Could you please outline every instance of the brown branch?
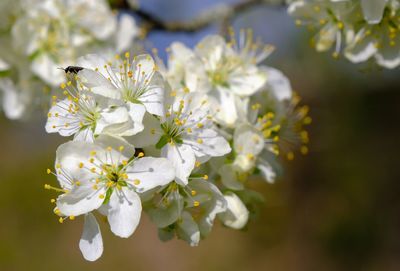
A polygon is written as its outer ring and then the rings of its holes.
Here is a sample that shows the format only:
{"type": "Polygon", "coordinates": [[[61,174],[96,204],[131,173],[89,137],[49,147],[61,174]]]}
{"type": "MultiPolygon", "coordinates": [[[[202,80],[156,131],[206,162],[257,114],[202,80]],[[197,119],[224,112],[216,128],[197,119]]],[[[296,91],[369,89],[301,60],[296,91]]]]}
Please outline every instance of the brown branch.
{"type": "MultiPolygon", "coordinates": [[[[143,23],[142,27],[146,35],[149,31],[158,30],[169,32],[188,32],[190,33],[198,31],[207,27],[217,22],[221,22],[226,25],[235,16],[240,13],[243,13],[252,8],[259,5],[264,5],[269,4],[264,0],[244,0],[241,2],[233,5],[223,4],[219,5],[204,12],[189,22],[176,21],[166,22],[156,16],[141,9],[134,9],[135,14],[141,18],[143,23]]],[[[126,0],[113,0],[113,8],[131,9],[131,8],[126,0]]]]}

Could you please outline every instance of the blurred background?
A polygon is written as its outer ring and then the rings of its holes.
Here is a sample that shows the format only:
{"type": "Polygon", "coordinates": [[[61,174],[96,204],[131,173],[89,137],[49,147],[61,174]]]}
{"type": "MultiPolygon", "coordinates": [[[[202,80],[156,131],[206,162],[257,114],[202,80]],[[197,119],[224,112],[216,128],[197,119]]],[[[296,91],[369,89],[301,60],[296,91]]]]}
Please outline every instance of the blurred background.
{"type": "MultiPolygon", "coordinates": [[[[273,185],[255,180],[252,185],[264,195],[265,203],[255,221],[251,221],[245,231],[235,231],[216,224],[210,237],[200,243],[199,247],[192,248],[182,241],[176,240],[164,243],[158,240],[156,228],[145,215],[135,234],[126,240],[113,236],[105,223],[101,224],[105,247],[104,256],[94,263],[86,262],[81,256],[78,247],[83,221],[79,219],[61,224],[53,214],[50,199],[57,195],[42,188],[45,183],[55,183],[54,177],[46,175],[46,168],[52,166],[57,146],[67,140],[56,135],[49,135],[44,132],[45,112],[37,112],[32,121],[27,122],[9,121],[1,116],[0,194],[0,270],[155,270],[294,270],[298,271],[329,270],[400,270],[400,170],[399,166],[400,132],[400,75],[398,70],[382,70],[372,63],[360,65],[352,64],[343,59],[335,60],[328,54],[318,54],[309,45],[309,34],[303,29],[297,28],[282,6],[254,7],[234,17],[232,23],[235,29],[251,27],[264,42],[275,45],[277,49],[265,64],[282,70],[290,79],[293,87],[303,98],[302,103],[310,105],[313,122],[309,128],[311,141],[309,154],[286,163],[285,175],[273,185]]],[[[239,1],[195,0],[145,0],[140,3],[143,10],[163,20],[181,21],[188,20],[220,3],[234,3],[239,1]]],[[[191,47],[206,35],[220,31],[217,24],[192,33],[167,33],[161,30],[149,33],[149,46],[158,48],[161,56],[165,57],[164,49],[173,41],[181,41],[191,47]]]]}

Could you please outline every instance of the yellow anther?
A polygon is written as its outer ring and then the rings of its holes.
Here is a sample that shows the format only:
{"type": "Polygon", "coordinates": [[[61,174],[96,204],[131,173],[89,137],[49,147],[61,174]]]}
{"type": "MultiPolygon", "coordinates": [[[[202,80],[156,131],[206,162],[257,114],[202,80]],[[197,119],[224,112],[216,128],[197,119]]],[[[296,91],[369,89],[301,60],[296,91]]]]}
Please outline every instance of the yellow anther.
{"type": "Polygon", "coordinates": [[[98,186],[99,185],[95,184],[91,187],[95,190],[98,190],[98,186]]]}
{"type": "Polygon", "coordinates": [[[198,193],[194,190],[192,190],[191,193],[192,196],[194,196],[198,193]]]}
{"type": "Polygon", "coordinates": [[[308,116],[304,118],[303,123],[307,125],[310,124],[311,124],[312,120],[312,118],[308,116]]]}
{"type": "Polygon", "coordinates": [[[197,126],[199,128],[203,128],[205,126],[201,123],[198,123],[197,126]]]}
{"type": "Polygon", "coordinates": [[[303,155],[309,154],[308,153],[309,151],[307,146],[301,146],[300,151],[303,155]]]}
{"type": "Polygon", "coordinates": [[[132,79],[133,75],[132,71],[128,71],[128,73],[127,74],[130,79],[131,77],[132,79]]]}
{"type": "Polygon", "coordinates": [[[296,20],[295,22],[296,26],[298,26],[302,25],[302,22],[300,20],[296,20]]]}
{"type": "Polygon", "coordinates": [[[49,168],[46,170],[47,174],[51,174],[52,172],[49,168]]]}
{"type": "Polygon", "coordinates": [[[192,133],[192,129],[189,127],[188,129],[187,127],[187,132],[190,133],[192,133]]]}
{"type": "Polygon", "coordinates": [[[104,199],[105,198],[104,194],[100,194],[99,197],[100,199],[104,199]]]}
{"type": "Polygon", "coordinates": [[[144,156],[144,153],[142,152],[141,151],[138,155],[139,158],[144,156]]]}
{"type": "Polygon", "coordinates": [[[66,88],[66,84],[65,83],[61,83],[60,85],[61,89],[65,89],[66,88]]]}
{"type": "Polygon", "coordinates": [[[191,90],[187,87],[184,87],[183,90],[184,93],[189,93],[190,91],[191,90]]]}
{"type": "Polygon", "coordinates": [[[98,178],[97,177],[95,181],[97,185],[99,182],[100,184],[100,179],[98,178]]]}
{"type": "Polygon", "coordinates": [[[289,152],[288,154],[287,152],[287,158],[290,162],[291,161],[294,159],[294,153],[293,152],[289,152]]]}
{"type": "Polygon", "coordinates": [[[57,201],[55,199],[51,199],[50,201],[51,203],[55,203],[57,201]]]}
{"type": "Polygon", "coordinates": [[[170,95],[171,97],[175,97],[177,94],[177,92],[175,91],[171,91],[170,95]]]}
{"type": "Polygon", "coordinates": [[[97,172],[96,171],[96,168],[94,167],[92,167],[90,171],[93,173],[97,172]]]}
{"type": "Polygon", "coordinates": [[[54,211],[55,214],[59,215],[61,212],[58,208],[55,208],[54,211]]]}
{"type": "Polygon", "coordinates": [[[75,220],[75,216],[72,215],[70,216],[69,217],[70,220],[75,220]]]}
{"type": "Polygon", "coordinates": [[[197,168],[201,166],[201,163],[198,161],[195,162],[195,167],[197,168]]]}
{"type": "Polygon", "coordinates": [[[106,185],[108,187],[112,187],[114,183],[112,181],[108,181],[106,185]]]}
{"type": "Polygon", "coordinates": [[[68,86],[71,86],[72,84],[71,80],[70,82],[69,80],[67,83],[68,86]]]}
{"type": "Polygon", "coordinates": [[[124,149],[124,146],[119,146],[119,150],[121,153],[124,149]]]}
{"type": "Polygon", "coordinates": [[[52,114],[49,112],[47,116],[48,116],[48,118],[52,117],[52,114]]]}
{"type": "Polygon", "coordinates": [[[123,166],[125,166],[129,163],[128,162],[127,160],[122,160],[122,162],[121,162],[123,166]]]}
{"type": "Polygon", "coordinates": [[[337,26],[341,31],[344,27],[344,26],[343,22],[339,22],[338,21],[337,26]]]}
{"type": "Polygon", "coordinates": [[[90,154],[91,156],[95,156],[96,155],[96,151],[91,151],[90,154]]]}
{"type": "Polygon", "coordinates": [[[270,119],[274,118],[275,116],[276,115],[272,112],[268,112],[266,115],[267,118],[270,119]]]}
{"type": "Polygon", "coordinates": [[[107,151],[110,151],[108,152],[112,151],[112,147],[110,146],[108,146],[107,149],[107,151]]]}
{"type": "Polygon", "coordinates": [[[279,136],[275,136],[273,139],[274,142],[278,142],[279,140],[279,136]]]}
{"type": "Polygon", "coordinates": [[[62,224],[64,221],[64,220],[61,216],[58,221],[60,221],[58,222],[62,224]]]}
{"type": "Polygon", "coordinates": [[[197,143],[202,144],[203,142],[203,141],[200,137],[198,140],[197,138],[197,143]]]}
{"type": "Polygon", "coordinates": [[[90,158],[89,161],[90,163],[94,163],[95,159],[94,158],[90,158]]]}
{"type": "Polygon", "coordinates": [[[254,160],[255,158],[254,154],[250,153],[249,153],[245,156],[250,160],[254,160]]]}
{"type": "Polygon", "coordinates": [[[80,162],[78,166],[79,168],[83,168],[84,167],[84,163],[80,162]]]}
{"type": "Polygon", "coordinates": [[[81,182],[80,181],[76,181],[75,184],[76,186],[80,186],[81,184],[81,182]]]}
{"type": "Polygon", "coordinates": [[[208,180],[209,179],[208,175],[204,175],[203,178],[204,180],[208,180]]]}
{"type": "Polygon", "coordinates": [[[44,189],[50,190],[51,188],[52,187],[48,184],[45,184],[44,187],[44,189]]]}
{"type": "Polygon", "coordinates": [[[153,136],[155,133],[155,129],[153,127],[150,131],[150,132],[153,136]]]}
{"type": "Polygon", "coordinates": [[[198,207],[200,204],[200,202],[196,201],[194,201],[193,204],[194,207],[198,207]]]}
{"type": "Polygon", "coordinates": [[[138,179],[136,179],[133,181],[134,185],[138,185],[142,182],[138,179]]]}
{"type": "Polygon", "coordinates": [[[261,104],[257,103],[255,104],[254,104],[251,106],[252,110],[258,110],[261,106],[261,104]]]}

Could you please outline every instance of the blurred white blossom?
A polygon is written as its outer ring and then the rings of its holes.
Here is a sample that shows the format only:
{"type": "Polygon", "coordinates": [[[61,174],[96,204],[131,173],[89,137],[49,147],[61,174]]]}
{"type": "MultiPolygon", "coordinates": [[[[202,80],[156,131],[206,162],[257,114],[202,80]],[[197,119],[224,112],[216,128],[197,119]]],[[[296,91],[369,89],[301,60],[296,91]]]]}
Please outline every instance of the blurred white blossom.
{"type": "MultiPolygon", "coordinates": [[[[0,54],[0,58],[8,64],[9,74],[0,74],[0,81],[7,81],[2,84],[3,99],[9,99],[10,93],[14,93],[16,106],[28,110],[27,106],[35,108],[41,105],[43,99],[34,100],[40,95],[32,92],[34,87],[24,88],[24,84],[34,84],[39,81],[42,85],[40,89],[41,95],[47,97],[50,89],[57,86],[64,81],[64,73],[60,67],[66,67],[75,63],[78,57],[90,53],[98,52],[103,54],[130,49],[133,39],[138,34],[138,30],[132,17],[125,15],[117,16],[110,8],[106,0],[46,0],[42,1],[30,0],[20,0],[10,1],[6,0],[1,2],[0,11],[0,39],[2,43],[3,50],[0,54]],[[21,69],[20,63],[24,63],[27,68],[21,69]],[[6,82],[11,80],[12,84],[6,82]]],[[[22,118],[28,115],[21,110],[19,114],[7,114],[9,110],[3,107],[6,115],[12,118],[22,118]]]]}
{"type": "Polygon", "coordinates": [[[296,0],[289,5],[288,12],[295,20],[297,26],[305,26],[312,32],[317,34],[312,39],[311,45],[315,47],[317,51],[327,51],[333,48],[333,56],[338,57],[343,53],[346,58],[354,63],[364,62],[374,57],[377,64],[383,67],[391,69],[397,67],[400,63],[400,45],[398,32],[400,27],[400,2],[397,0],[328,0],[296,0]]]}

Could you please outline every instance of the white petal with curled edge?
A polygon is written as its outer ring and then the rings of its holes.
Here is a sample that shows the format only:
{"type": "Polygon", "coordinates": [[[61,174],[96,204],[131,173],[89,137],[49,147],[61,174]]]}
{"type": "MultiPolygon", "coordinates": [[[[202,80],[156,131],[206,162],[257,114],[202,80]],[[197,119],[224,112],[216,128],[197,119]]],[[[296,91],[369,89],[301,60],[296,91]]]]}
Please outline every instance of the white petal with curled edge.
{"type": "Polygon", "coordinates": [[[102,255],[103,251],[103,242],[101,232],[98,224],[96,219],[94,215],[90,213],[85,215],[84,229],[79,243],[79,247],[84,258],[89,261],[94,261],[98,259],[102,255]]]}
{"type": "Polygon", "coordinates": [[[361,29],[356,35],[353,42],[348,45],[345,50],[344,53],[347,59],[354,63],[358,63],[363,62],[367,60],[371,57],[377,52],[377,48],[374,44],[375,42],[375,38],[371,35],[366,35],[367,29],[361,29]]]}
{"type": "Polygon", "coordinates": [[[138,225],[140,221],[141,214],[142,208],[140,198],[136,192],[124,186],[121,190],[115,189],[111,195],[110,200],[108,204],[107,216],[110,227],[112,232],[116,235],[123,238],[127,238],[133,234],[138,225]]]}
{"type": "Polygon", "coordinates": [[[175,171],[173,166],[171,162],[164,158],[159,158],[145,157],[134,161],[132,165],[127,168],[126,172],[129,178],[133,182],[136,188],[137,192],[145,192],[158,186],[162,186],[167,184],[173,180],[175,176],[175,171]],[[137,183],[139,184],[135,184],[135,180],[137,183]]]}
{"type": "Polygon", "coordinates": [[[382,19],[384,11],[385,5],[386,7],[387,0],[361,0],[361,4],[365,20],[369,23],[372,24],[378,24],[382,19]]]}
{"type": "Polygon", "coordinates": [[[132,103],[128,102],[130,103],[127,103],[128,109],[128,113],[130,117],[134,124],[134,127],[132,131],[133,134],[136,134],[144,130],[143,121],[143,119],[146,112],[146,110],[144,106],[142,104],[132,103]]]}
{"type": "Polygon", "coordinates": [[[261,173],[265,180],[269,183],[274,183],[276,176],[276,174],[272,167],[267,163],[266,162],[262,163],[260,162],[257,166],[257,167],[261,172],[261,173]]]}
{"type": "Polygon", "coordinates": [[[189,213],[185,211],[182,214],[180,223],[178,223],[177,232],[178,237],[183,240],[184,240],[190,244],[190,246],[197,246],[200,240],[200,232],[198,226],[192,217],[189,213]]]}
{"type": "Polygon", "coordinates": [[[241,200],[236,194],[230,192],[226,194],[225,193],[224,197],[227,203],[227,210],[223,213],[218,214],[218,217],[223,221],[224,225],[237,230],[242,229],[246,225],[249,218],[249,211],[241,200]]]}
{"type": "Polygon", "coordinates": [[[176,181],[180,184],[185,186],[188,182],[188,178],[194,168],[196,159],[195,160],[195,155],[192,149],[188,146],[184,144],[180,145],[174,145],[168,144],[162,148],[162,156],[168,158],[169,161],[171,161],[175,169],[176,181]]]}

